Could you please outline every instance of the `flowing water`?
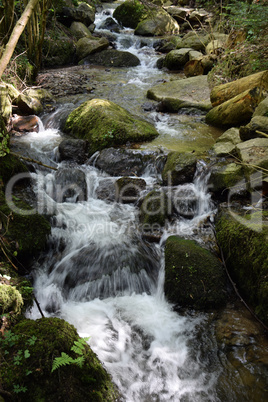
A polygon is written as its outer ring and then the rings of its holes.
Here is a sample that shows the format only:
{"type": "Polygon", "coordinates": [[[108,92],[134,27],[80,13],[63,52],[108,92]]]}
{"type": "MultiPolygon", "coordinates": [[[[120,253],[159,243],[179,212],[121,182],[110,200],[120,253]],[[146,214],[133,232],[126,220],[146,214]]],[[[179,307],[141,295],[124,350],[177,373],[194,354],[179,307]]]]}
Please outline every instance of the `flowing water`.
{"type": "MultiPolygon", "coordinates": [[[[59,116],[83,101],[89,95],[84,95],[66,106],[60,106],[57,112],[45,119],[49,128],[15,139],[14,146],[25,154],[58,168],[57,172],[43,169],[31,174],[38,200],[38,211],[51,217],[52,231],[49,241],[49,252],[40,258],[34,269],[34,285],[37,298],[46,316],[55,316],[63,318],[74,325],[81,336],[90,336],[89,343],[109,372],[121,391],[123,401],[131,402],[242,401],[264,401],[267,396],[267,368],[265,364],[268,354],[267,344],[255,328],[248,337],[244,332],[250,321],[242,322],[245,313],[240,305],[235,307],[240,311],[235,313],[232,305],[223,313],[229,316],[237,313],[229,325],[238,320],[243,324],[235,331],[236,341],[217,343],[215,333],[221,322],[216,316],[217,312],[199,313],[192,311],[184,311],[178,314],[166,300],[163,290],[164,276],[164,264],[163,251],[166,238],[173,233],[193,238],[201,242],[213,237],[211,230],[202,224],[207,218],[213,219],[215,208],[207,191],[208,170],[201,160],[194,182],[174,188],[184,216],[167,226],[159,244],[144,241],[140,232],[138,222],[138,208],[132,204],[124,204],[98,199],[97,190],[104,179],[116,180],[89,164],[79,166],[73,163],[57,162],[57,147],[63,137],[57,127],[59,116]],[[80,185],[68,192],[70,178],[80,185]]],[[[118,48],[126,47],[141,59],[141,66],[130,69],[119,69],[108,72],[103,69],[89,69],[90,74],[98,75],[97,80],[105,80],[105,86],[98,87],[94,96],[106,97],[141,115],[140,104],[145,101],[147,88],[162,78],[164,73],[155,68],[156,55],[152,47],[152,40],[144,39],[148,45],[140,47],[140,39],[133,37],[131,30],[117,35],[118,48]]],[[[202,138],[202,130],[207,130],[210,143],[213,139],[208,127],[202,122],[202,116],[177,115],[169,116],[150,112],[143,115],[154,121],[161,135],[149,147],[162,146],[172,149],[181,148],[190,124],[194,125],[202,138]]],[[[157,175],[145,171],[142,177],[150,188],[159,181],[157,175]]],[[[39,318],[39,310],[35,307],[27,314],[31,319],[39,318]]],[[[103,18],[103,15],[97,15],[97,26],[103,18]]],[[[187,143],[186,149],[193,141],[194,135],[187,143]]]]}

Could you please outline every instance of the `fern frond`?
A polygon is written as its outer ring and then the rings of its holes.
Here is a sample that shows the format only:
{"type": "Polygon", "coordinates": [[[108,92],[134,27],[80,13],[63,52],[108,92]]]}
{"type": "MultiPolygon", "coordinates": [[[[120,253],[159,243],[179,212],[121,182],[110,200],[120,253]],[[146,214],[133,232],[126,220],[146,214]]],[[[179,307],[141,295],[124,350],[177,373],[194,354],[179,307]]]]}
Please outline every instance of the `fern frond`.
{"type": "Polygon", "coordinates": [[[72,363],[76,364],[77,365],[78,365],[81,369],[85,360],[85,357],[84,356],[80,356],[78,357],[75,359],[74,359],[72,363]]]}
{"type": "Polygon", "coordinates": [[[53,361],[52,368],[51,372],[55,371],[57,369],[62,366],[68,365],[73,363],[74,359],[70,356],[67,354],[63,352],[61,352],[61,356],[54,359],[53,361]]]}

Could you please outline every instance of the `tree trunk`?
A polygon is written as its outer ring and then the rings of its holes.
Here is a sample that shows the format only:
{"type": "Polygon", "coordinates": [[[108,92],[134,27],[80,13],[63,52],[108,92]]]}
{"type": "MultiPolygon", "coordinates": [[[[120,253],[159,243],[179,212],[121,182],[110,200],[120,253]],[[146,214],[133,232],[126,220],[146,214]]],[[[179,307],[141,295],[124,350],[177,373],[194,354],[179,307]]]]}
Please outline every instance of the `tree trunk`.
{"type": "Polygon", "coordinates": [[[216,126],[223,127],[225,128],[240,125],[241,123],[245,124],[249,122],[256,107],[265,97],[259,87],[255,87],[244,92],[215,107],[211,110],[210,110],[206,116],[206,123],[216,126]]]}
{"type": "Polygon", "coordinates": [[[252,89],[256,87],[259,87],[261,91],[264,90],[268,90],[268,70],[266,70],[237,80],[232,82],[217,86],[212,89],[210,97],[211,101],[213,107],[217,106],[247,90],[252,89]]]}
{"type": "Polygon", "coordinates": [[[29,0],[29,1],[24,11],[14,28],[0,60],[0,80],[2,76],[4,71],[8,64],[12,56],[18,41],[33,11],[37,4],[38,4],[39,0],[29,0]]]}

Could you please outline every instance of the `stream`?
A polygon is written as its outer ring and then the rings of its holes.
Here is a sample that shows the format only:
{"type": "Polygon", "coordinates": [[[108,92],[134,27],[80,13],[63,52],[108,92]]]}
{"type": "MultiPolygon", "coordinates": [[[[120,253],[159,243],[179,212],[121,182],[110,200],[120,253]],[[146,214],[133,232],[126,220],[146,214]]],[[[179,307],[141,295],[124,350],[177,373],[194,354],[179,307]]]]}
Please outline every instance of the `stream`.
{"type": "MultiPolygon", "coordinates": [[[[46,316],[56,316],[64,319],[75,326],[80,336],[89,337],[89,344],[111,375],[122,395],[122,402],[150,402],[265,401],[268,397],[268,343],[259,324],[254,321],[241,303],[234,298],[223,311],[213,311],[202,313],[190,310],[178,312],[167,302],[163,291],[164,277],[164,246],[166,238],[172,234],[193,238],[199,242],[213,241],[213,232],[208,228],[202,228],[201,223],[208,218],[212,220],[217,210],[206,187],[209,172],[202,160],[193,182],[179,187],[180,192],[190,189],[194,192],[197,202],[191,218],[181,218],[166,227],[160,243],[148,243],[141,236],[138,225],[138,208],[133,204],[121,204],[98,198],[98,188],[105,179],[114,180],[118,179],[98,170],[92,162],[78,166],[73,162],[58,162],[57,147],[64,137],[59,128],[60,116],[70,111],[86,100],[96,97],[109,99],[154,123],[160,135],[152,143],[141,145],[141,150],[147,151],[157,149],[191,151],[197,146],[203,150],[208,149],[221,132],[206,125],[200,112],[182,112],[173,115],[144,110],[141,105],[147,102],[146,93],[148,88],[161,81],[170,79],[171,73],[156,69],[155,64],[158,57],[153,48],[154,39],[135,37],[130,29],[115,35],[118,49],[128,50],[139,57],[141,65],[130,69],[83,66],[78,70],[97,84],[93,91],[60,99],[55,111],[42,117],[44,128],[38,133],[33,133],[13,139],[13,147],[26,155],[58,168],[57,172],[43,168],[31,174],[38,201],[38,211],[51,216],[52,232],[49,241],[49,251],[36,262],[33,272],[35,294],[46,316]],[[73,194],[63,200],[58,197],[57,186],[67,180],[71,170],[83,175],[86,196],[77,202],[77,194],[73,194]]],[[[141,176],[146,182],[148,188],[152,188],[160,181],[157,173],[147,169],[141,176]]],[[[97,31],[101,23],[119,3],[103,4],[104,11],[96,16],[97,31]]],[[[36,305],[26,315],[33,320],[41,317],[36,305]]],[[[172,73],[177,79],[181,73],[172,73]]]]}

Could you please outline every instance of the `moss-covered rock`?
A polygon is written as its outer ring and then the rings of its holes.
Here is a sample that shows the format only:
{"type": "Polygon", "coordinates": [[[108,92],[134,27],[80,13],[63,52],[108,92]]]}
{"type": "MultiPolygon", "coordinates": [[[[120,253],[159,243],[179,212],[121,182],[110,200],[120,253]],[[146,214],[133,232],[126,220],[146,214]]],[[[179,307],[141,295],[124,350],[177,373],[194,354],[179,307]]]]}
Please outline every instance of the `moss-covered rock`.
{"type": "Polygon", "coordinates": [[[129,27],[130,28],[135,29],[139,22],[146,18],[148,10],[147,11],[144,5],[144,4],[137,0],[127,0],[116,8],[113,14],[113,17],[121,24],[125,27],[129,27]]]}
{"type": "Polygon", "coordinates": [[[79,65],[86,64],[91,64],[103,66],[108,67],[134,67],[140,64],[139,58],[135,55],[127,51],[122,51],[115,49],[107,49],[100,52],[88,55],[88,56],[81,60],[80,59],[79,65]]]}
{"type": "Polygon", "coordinates": [[[126,177],[121,177],[121,178],[117,180],[115,184],[116,194],[116,198],[117,202],[128,203],[132,203],[137,201],[139,197],[141,192],[146,188],[146,184],[145,180],[140,178],[126,177]]]}
{"type": "Polygon", "coordinates": [[[191,48],[180,48],[182,49],[174,50],[170,51],[165,58],[164,63],[164,67],[168,68],[170,70],[179,70],[183,68],[185,64],[189,61],[189,54],[191,50],[191,48]]]}
{"type": "Polygon", "coordinates": [[[86,37],[81,37],[83,38],[79,39],[76,45],[76,49],[78,60],[81,60],[88,56],[88,55],[96,53],[108,48],[109,44],[109,41],[105,38],[104,37],[100,38],[90,37],[92,38],[86,37]]]}
{"type": "Polygon", "coordinates": [[[160,7],[150,8],[150,12],[148,14],[146,18],[139,22],[135,30],[135,35],[150,36],[160,36],[168,34],[170,35],[179,33],[179,25],[164,9],[160,7]]]}
{"type": "Polygon", "coordinates": [[[76,51],[75,42],[73,38],[64,33],[64,30],[57,31],[51,30],[47,30],[43,45],[43,61],[44,67],[55,67],[73,64],[75,60],[75,53],[76,51]]]}
{"type": "Polygon", "coordinates": [[[169,301],[178,305],[198,309],[214,308],[223,304],[226,298],[225,291],[225,276],[224,271],[217,257],[212,254],[207,250],[203,248],[193,241],[184,239],[177,236],[170,236],[167,240],[165,248],[165,278],[164,289],[166,296],[169,301]]]}
{"type": "Polygon", "coordinates": [[[241,165],[233,162],[224,161],[226,162],[220,162],[215,165],[211,167],[211,174],[209,180],[209,187],[211,192],[218,193],[222,193],[226,198],[228,194],[228,191],[225,191],[231,189],[244,179],[244,174],[243,169],[241,165]]]}
{"type": "Polygon", "coordinates": [[[28,170],[26,166],[16,157],[12,155],[9,154],[4,157],[0,158],[0,178],[5,186],[11,178],[17,174],[22,173],[28,172],[28,170]]]}
{"type": "Polygon", "coordinates": [[[96,355],[86,343],[83,350],[84,361],[81,368],[76,364],[68,364],[59,368],[55,372],[51,372],[53,360],[63,352],[74,359],[79,356],[71,349],[75,342],[79,341],[79,337],[74,327],[63,320],[56,318],[44,318],[34,321],[25,319],[14,327],[10,336],[1,342],[2,357],[5,351],[9,352],[1,362],[0,371],[2,388],[15,396],[14,389],[23,388],[25,392],[20,392],[18,400],[38,402],[43,401],[58,401],[63,400],[73,402],[79,401],[84,402],[108,402],[117,401],[118,393],[113,384],[109,375],[102,366],[96,355]],[[14,361],[19,363],[15,366],[14,361]]]}
{"type": "Polygon", "coordinates": [[[195,173],[197,161],[197,156],[191,153],[170,152],[168,155],[167,160],[162,173],[162,178],[165,185],[172,185],[172,186],[188,182],[192,182],[195,173]]]}
{"type": "Polygon", "coordinates": [[[15,287],[8,284],[2,283],[0,283],[0,314],[10,313],[12,311],[15,315],[20,314],[23,305],[23,301],[22,297],[20,293],[15,287]]]}
{"type": "Polygon", "coordinates": [[[148,193],[142,203],[140,210],[140,220],[144,227],[146,227],[149,231],[151,226],[155,225],[164,226],[166,221],[172,214],[172,204],[166,193],[162,190],[154,190],[148,193]]]}
{"type": "Polygon", "coordinates": [[[90,153],[92,154],[97,151],[106,148],[118,145],[122,145],[128,142],[138,142],[147,141],[155,138],[158,134],[153,125],[131,114],[125,109],[110,101],[101,99],[94,99],[85,102],[71,113],[68,117],[64,129],[65,132],[72,134],[79,138],[87,139],[90,144],[90,153]]]}
{"type": "Polygon", "coordinates": [[[251,214],[240,215],[231,211],[224,211],[219,214],[216,220],[216,230],[218,242],[223,251],[230,274],[239,289],[246,300],[254,309],[257,316],[268,325],[268,307],[267,303],[268,297],[268,216],[266,212],[262,211],[251,214]]]}

